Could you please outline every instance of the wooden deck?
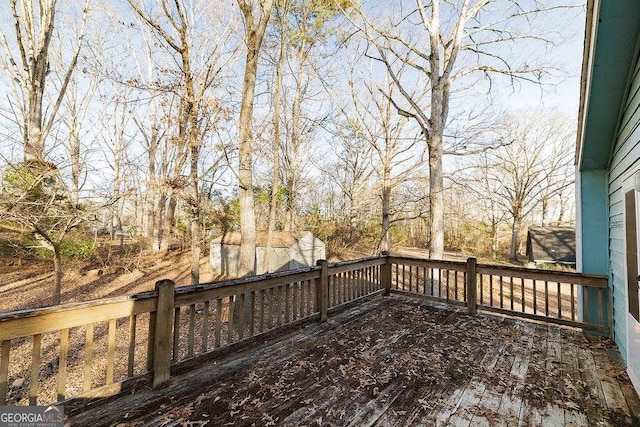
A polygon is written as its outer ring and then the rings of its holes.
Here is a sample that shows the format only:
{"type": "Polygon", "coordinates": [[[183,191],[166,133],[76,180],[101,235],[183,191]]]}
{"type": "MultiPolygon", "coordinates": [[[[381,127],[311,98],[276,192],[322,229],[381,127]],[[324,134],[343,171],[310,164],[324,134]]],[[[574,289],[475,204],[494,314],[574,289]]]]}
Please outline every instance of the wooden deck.
{"type": "Polygon", "coordinates": [[[177,366],[169,384],[157,391],[145,386],[128,393],[100,400],[74,400],[65,404],[68,426],[201,425],[217,426],[268,425],[353,425],[454,425],[459,426],[494,425],[607,426],[638,425],[640,402],[620,362],[616,347],[608,339],[586,335],[569,329],[485,315],[470,316],[463,312],[405,296],[377,297],[331,317],[324,323],[312,323],[238,353],[186,362],[177,366]]]}

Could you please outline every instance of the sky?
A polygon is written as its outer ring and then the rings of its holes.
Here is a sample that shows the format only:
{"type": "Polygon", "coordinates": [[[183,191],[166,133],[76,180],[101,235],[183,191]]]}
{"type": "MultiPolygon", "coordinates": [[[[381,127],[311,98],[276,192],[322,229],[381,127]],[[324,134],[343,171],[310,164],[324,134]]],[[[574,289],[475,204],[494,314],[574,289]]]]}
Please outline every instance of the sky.
{"type": "MultiPolygon", "coordinates": [[[[541,23],[548,32],[565,41],[555,46],[548,45],[541,47],[537,45],[529,47],[520,45],[521,52],[512,52],[516,54],[525,54],[559,68],[555,74],[563,76],[552,80],[552,85],[542,87],[534,84],[518,84],[513,87],[506,84],[492,90],[491,95],[479,97],[477,93],[472,92],[468,95],[460,97],[455,101],[462,105],[478,102],[485,104],[489,102],[502,111],[524,111],[541,108],[546,109],[555,109],[565,112],[573,117],[577,117],[579,98],[579,87],[584,29],[584,7],[555,13],[555,18],[541,23]]],[[[388,5],[393,2],[386,0],[374,0],[364,3],[374,11],[388,14],[392,12],[388,5]]],[[[123,1],[113,3],[102,2],[106,5],[113,4],[121,19],[127,22],[134,21],[130,11],[123,1]]],[[[257,114],[261,113],[260,106],[268,106],[269,99],[268,86],[263,83],[258,88],[259,98],[256,102],[257,114]]],[[[0,31],[9,34],[11,29],[10,22],[11,18],[10,13],[3,13],[0,19],[0,31]]],[[[120,31],[106,20],[100,28],[89,28],[90,32],[111,28],[120,31]]],[[[0,87],[0,94],[5,102],[9,86],[0,87]]],[[[416,4],[410,0],[398,0],[406,8],[416,4]]],[[[234,66],[239,76],[242,63],[240,59],[234,66]]],[[[2,2],[0,12],[8,12],[6,3],[2,2]]],[[[121,43],[120,50],[131,49],[127,43],[121,43]]],[[[240,85],[237,81],[232,89],[237,92],[240,85]]],[[[234,125],[237,120],[235,116],[229,123],[234,125]]],[[[80,4],[81,0],[66,0],[80,4]]],[[[548,3],[552,4],[561,0],[554,0],[548,3]]],[[[257,118],[257,124],[264,118],[257,118]]],[[[60,17],[69,17],[63,13],[60,17]]],[[[317,109],[314,105],[311,110],[317,109]]],[[[525,2],[534,0],[521,0],[525,2]]]]}

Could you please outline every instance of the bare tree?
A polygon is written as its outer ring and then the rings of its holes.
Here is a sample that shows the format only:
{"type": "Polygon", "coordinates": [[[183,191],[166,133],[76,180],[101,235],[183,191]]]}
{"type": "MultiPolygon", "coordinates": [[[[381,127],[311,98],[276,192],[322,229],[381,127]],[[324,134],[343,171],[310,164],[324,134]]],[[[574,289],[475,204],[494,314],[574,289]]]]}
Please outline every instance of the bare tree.
{"type": "Polygon", "coordinates": [[[245,41],[247,48],[238,131],[239,131],[239,166],[238,170],[241,236],[240,263],[239,274],[242,276],[255,274],[255,263],[256,229],[253,190],[253,139],[252,124],[255,90],[259,55],[267,25],[272,12],[273,0],[260,0],[256,8],[255,0],[239,0],[238,5],[244,18],[245,30],[245,41]]]}
{"type": "MultiPolygon", "coordinates": [[[[223,50],[223,43],[204,44],[210,51],[196,51],[198,48],[193,36],[199,23],[197,17],[201,16],[203,11],[198,9],[198,6],[181,1],[162,0],[160,10],[153,15],[143,10],[136,0],[128,0],[129,5],[138,16],[163,43],[164,47],[174,56],[179,65],[177,69],[178,80],[175,91],[180,99],[175,123],[177,127],[176,143],[186,148],[189,154],[189,174],[188,179],[189,193],[187,199],[187,204],[190,214],[191,254],[191,284],[199,284],[200,238],[201,240],[200,219],[199,166],[200,154],[203,142],[203,130],[202,123],[208,113],[206,93],[217,83],[217,78],[223,64],[215,60],[219,58],[218,50],[223,50]],[[206,58],[202,64],[196,64],[197,58],[206,58]]],[[[208,4],[208,10],[212,13],[212,6],[208,4]]]]}
{"type": "MultiPolygon", "coordinates": [[[[364,178],[363,183],[373,176],[377,177],[375,191],[379,194],[381,205],[381,232],[378,249],[388,251],[390,247],[390,231],[393,224],[424,213],[413,209],[416,201],[409,197],[400,199],[394,192],[405,183],[416,178],[426,163],[424,146],[421,142],[421,137],[415,128],[411,128],[409,119],[395,114],[395,108],[390,100],[396,90],[392,82],[374,77],[371,69],[357,66],[363,61],[362,53],[355,49],[349,52],[349,75],[347,80],[348,88],[337,89],[349,93],[348,102],[340,108],[341,116],[344,120],[344,125],[336,127],[338,140],[351,161],[346,163],[355,164],[364,156],[368,175],[361,174],[364,178]],[[358,149],[362,155],[355,154],[358,149]]],[[[370,199],[360,193],[355,197],[348,197],[351,192],[343,189],[349,200],[349,205],[356,208],[360,199],[365,204],[370,199]]],[[[351,234],[354,234],[355,225],[353,221],[355,212],[351,211],[351,234]]],[[[335,101],[340,105],[340,96],[329,88],[335,101]]]]}
{"type": "Polygon", "coordinates": [[[351,20],[366,36],[372,47],[369,56],[382,63],[397,89],[397,96],[388,95],[400,115],[414,119],[420,127],[427,145],[429,160],[430,234],[430,257],[442,258],[444,246],[443,156],[445,152],[444,132],[449,118],[450,106],[454,85],[468,84],[472,77],[491,79],[492,74],[505,76],[513,81],[522,80],[540,82],[545,71],[543,67],[529,63],[530,58],[513,58],[506,55],[507,48],[524,41],[548,43],[546,35],[534,26],[536,16],[558,9],[567,7],[553,2],[508,0],[463,0],[454,2],[439,0],[415,0],[415,7],[408,7],[403,1],[395,10],[386,26],[374,22],[363,12],[351,15],[351,20]],[[416,93],[428,93],[423,102],[415,99],[416,87],[423,88],[416,93]],[[399,75],[398,68],[407,67],[413,70],[404,77],[399,75]]]}
{"type": "Polygon", "coordinates": [[[10,0],[10,6],[13,19],[13,41],[9,41],[8,28],[0,30],[0,42],[4,55],[0,57],[0,66],[9,76],[15,85],[21,98],[19,106],[22,121],[21,125],[25,160],[35,159],[43,161],[45,157],[45,142],[50,132],[65,95],[70,80],[75,70],[82,45],[82,40],[88,13],[89,0],[85,2],[80,20],[81,23],[69,62],[59,71],[62,83],[53,96],[52,105],[46,108],[45,102],[48,76],[51,71],[51,45],[56,26],[57,0],[44,0],[35,5],[33,0],[10,0]]]}
{"type": "Polygon", "coordinates": [[[512,234],[510,254],[510,259],[516,261],[519,243],[518,236],[523,220],[550,198],[559,194],[573,182],[567,179],[571,174],[573,158],[572,141],[574,127],[569,124],[567,119],[562,115],[528,114],[528,117],[512,117],[506,121],[504,138],[512,143],[486,154],[483,166],[486,190],[496,197],[510,218],[512,234]]]}
{"type": "Polygon", "coordinates": [[[288,12],[289,0],[282,0],[276,7],[277,34],[279,38],[278,49],[278,54],[275,65],[275,80],[273,83],[273,120],[272,153],[272,172],[271,187],[267,233],[263,263],[263,271],[270,272],[271,253],[274,233],[276,226],[278,198],[280,186],[280,169],[281,131],[280,127],[281,115],[283,70],[286,50],[286,39],[285,35],[286,29],[286,21],[285,17],[288,12]]]}

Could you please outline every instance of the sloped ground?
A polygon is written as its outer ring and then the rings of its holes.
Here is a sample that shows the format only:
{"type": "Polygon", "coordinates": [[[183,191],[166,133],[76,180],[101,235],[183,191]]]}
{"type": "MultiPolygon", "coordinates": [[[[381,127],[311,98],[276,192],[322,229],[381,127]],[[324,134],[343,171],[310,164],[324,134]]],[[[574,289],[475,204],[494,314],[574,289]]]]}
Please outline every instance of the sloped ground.
{"type": "MultiPolygon", "coordinates": [[[[66,265],[64,273],[61,299],[63,303],[83,301],[131,294],[154,289],[155,282],[161,279],[172,279],[179,285],[190,285],[190,256],[188,251],[173,251],[164,257],[159,257],[145,253],[141,255],[137,253],[123,254],[120,260],[115,257],[111,265],[106,267],[94,266],[89,268],[66,265]]],[[[39,261],[0,268],[0,312],[42,307],[50,305],[54,277],[51,263],[39,261]]],[[[207,283],[220,278],[210,272],[208,257],[203,257],[200,262],[200,283],[207,283]]]]}
{"type": "Polygon", "coordinates": [[[139,389],[134,393],[97,401],[72,401],[66,408],[69,425],[117,425],[121,426],[156,425],[292,425],[548,425],[638,425],[640,402],[617,356],[617,351],[610,340],[560,328],[480,315],[473,317],[461,312],[409,298],[393,296],[375,299],[333,316],[325,324],[315,323],[249,350],[214,361],[192,363],[178,368],[182,373],[172,379],[170,384],[158,390],[139,389]]]}

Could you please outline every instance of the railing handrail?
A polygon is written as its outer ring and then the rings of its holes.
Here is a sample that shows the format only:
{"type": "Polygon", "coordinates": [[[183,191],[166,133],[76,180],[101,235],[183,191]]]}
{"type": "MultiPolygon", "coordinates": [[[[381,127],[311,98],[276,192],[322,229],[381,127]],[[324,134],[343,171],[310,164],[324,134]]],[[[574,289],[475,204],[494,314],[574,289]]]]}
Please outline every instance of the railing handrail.
{"type": "Polygon", "coordinates": [[[108,322],[107,366],[105,390],[115,390],[113,380],[116,344],[116,331],[119,319],[129,318],[129,352],[127,378],[132,378],[136,347],[136,316],[149,314],[148,318],[147,359],[146,372],[152,372],[154,387],[169,379],[171,365],[179,361],[180,312],[183,307],[190,306],[187,330],[183,331],[187,340],[187,357],[194,357],[196,305],[204,304],[201,354],[209,351],[206,343],[210,333],[214,334],[215,348],[220,348],[221,323],[227,322],[226,346],[244,338],[245,321],[250,322],[248,337],[263,333],[263,318],[267,310],[266,330],[304,319],[326,320],[328,309],[376,295],[398,292],[404,293],[404,271],[408,270],[408,294],[465,305],[471,315],[479,309],[604,332],[610,332],[611,323],[603,324],[605,302],[611,315],[610,294],[603,291],[609,284],[606,276],[476,263],[475,257],[462,261],[424,259],[384,254],[329,264],[322,259],[317,266],[176,288],[172,280],[156,282],[156,290],[121,296],[47,307],[0,313],[0,346],[3,352],[0,367],[0,404],[5,400],[8,387],[9,357],[11,340],[33,337],[32,385],[29,394],[30,404],[36,404],[42,334],[59,331],[61,365],[59,374],[64,380],[58,384],[58,396],[65,395],[66,368],[70,329],[86,326],[85,381],[82,393],[94,393],[101,387],[91,389],[91,362],[95,323],[108,322]],[[533,290],[536,295],[535,280],[557,282],[558,319],[536,315],[534,298],[534,313],[525,313],[525,280],[533,280],[533,290]],[[502,295],[499,307],[484,304],[482,295],[483,277],[490,276],[491,287],[498,276],[502,291],[502,277],[511,278],[511,310],[502,308],[502,295]],[[573,319],[575,286],[581,286],[594,292],[591,298],[585,290],[583,301],[586,306],[588,297],[598,304],[600,324],[579,322],[573,319]],[[571,284],[571,320],[562,319],[560,284],[571,284]],[[514,279],[520,279],[522,313],[514,312],[514,279]],[[208,329],[209,303],[216,301],[215,332],[208,329]],[[240,314],[236,325],[232,311],[234,298],[238,298],[240,314]],[[227,298],[229,319],[222,320],[222,301],[227,298]],[[260,303],[260,319],[254,323],[254,306],[260,303]],[[452,282],[454,294],[450,293],[450,273],[455,273],[452,282]],[[398,286],[398,272],[402,275],[402,290],[398,286]],[[231,338],[236,327],[238,338],[231,338]],[[248,307],[250,311],[248,319],[244,309],[248,307]],[[428,283],[432,294],[426,295],[428,283]],[[292,312],[288,311],[290,294],[292,312]],[[457,287],[460,275],[463,285],[457,287]],[[284,300],[284,312],[279,304],[284,300]],[[274,307],[273,298],[278,301],[274,307]]]}
{"type": "MultiPolygon", "coordinates": [[[[598,275],[585,273],[562,271],[558,271],[542,269],[484,263],[477,263],[477,272],[483,274],[489,274],[500,275],[494,273],[499,271],[522,273],[526,274],[523,278],[531,279],[544,280],[544,276],[549,277],[548,281],[558,281],[555,279],[559,279],[564,283],[569,283],[585,285],[593,287],[608,287],[608,277],[605,275],[598,275]]],[[[398,255],[389,255],[390,262],[397,261],[413,263],[416,265],[423,265],[435,268],[440,267],[458,271],[464,271],[466,267],[466,261],[424,259],[410,256],[398,255]]]]}
{"type": "MultiPolygon", "coordinates": [[[[50,307],[26,309],[0,313],[0,341],[25,337],[117,318],[127,315],[156,311],[158,291],[152,290],[129,295],[78,302],[72,302],[50,307]],[[66,312],[77,312],[73,319],[62,321],[58,319],[66,312]],[[15,326],[18,321],[29,318],[33,319],[19,327],[15,326]],[[44,322],[39,321],[44,317],[55,321],[44,322]],[[140,303],[146,300],[152,301],[149,303],[140,303]],[[109,310],[101,309],[109,305],[109,310]],[[96,310],[101,314],[96,317],[96,310]]],[[[321,266],[313,266],[278,272],[195,285],[182,286],[175,289],[175,301],[177,306],[189,305],[200,299],[211,299],[233,295],[243,292],[250,292],[268,288],[279,282],[294,282],[320,278],[321,266]]],[[[386,259],[383,255],[328,264],[329,274],[357,269],[363,266],[383,264],[386,259]]]]}
{"type": "Polygon", "coordinates": [[[14,311],[0,312],[0,322],[8,320],[27,318],[56,312],[71,311],[81,309],[97,307],[110,304],[115,304],[130,301],[135,301],[157,297],[157,291],[149,291],[149,292],[113,297],[76,302],[71,302],[53,306],[15,310],[14,311]]]}

